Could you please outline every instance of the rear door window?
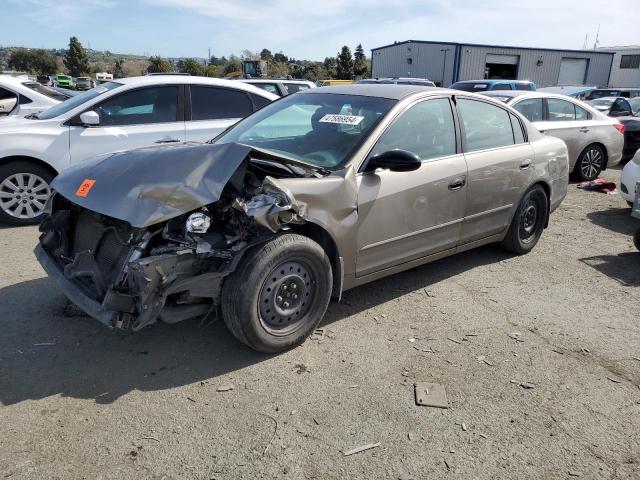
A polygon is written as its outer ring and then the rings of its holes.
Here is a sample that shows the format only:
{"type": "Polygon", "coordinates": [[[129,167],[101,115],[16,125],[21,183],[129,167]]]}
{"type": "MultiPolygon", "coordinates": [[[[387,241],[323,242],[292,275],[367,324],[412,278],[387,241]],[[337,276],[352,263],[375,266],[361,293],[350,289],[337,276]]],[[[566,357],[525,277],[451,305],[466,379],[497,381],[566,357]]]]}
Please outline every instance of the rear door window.
{"type": "Polygon", "coordinates": [[[542,98],[533,98],[531,99],[526,99],[518,102],[513,105],[513,108],[527,118],[531,122],[538,122],[543,120],[543,102],[542,98]]]}
{"type": "Polygon", "coordinates": [[[569,102],[559,99],[549,98],[547,99],[548,113],[548,121],[572,121],[576,119],[575,109],[573,104],[569,102]]]}
{"type": "Polygon", "coordinates": [[[287,90],[288,94],[292,94],[300,91],[309,89],[309,86],[305,84],[293,83],[288,83],[284,85],[287,90]]]}
{"type": "Polygon", "coordinates": [[[276,84],[272,83],[250,83],[253,85],[269,92],[270,93],[280,96],[280,93],[278,88],[276,84]]]}
{"type": "Polygon", "coordinates": [[[221,119],[244,118],[253,112],[253,106],[249,96],[243,91],[224,88],[204,86],[191,85],[191,100],[192,120],[206,120],[221,119]]]}
{"type": "Polygon", "coordinates": [[[510,113],[510,117],[514,134],[514,140],[516,144],[525,143],[525,138],[522,126],[520,122],[516,116],[510,113]]]}
{"type": "Polygon", "coordinates": [[[586,110],[579,106],[575,105],[574,104],[576,116],[576,120],[587,120],[591,119],[591,114],[586,110]]]}
{"type": "Polygon", "coordinates": [[[502,147],[514,144],[514,135],[509,112],[495,105],[480,101],[468,99],[458,99],[457,104],[463,121],[467,151],[474,151],[502,147]]]}

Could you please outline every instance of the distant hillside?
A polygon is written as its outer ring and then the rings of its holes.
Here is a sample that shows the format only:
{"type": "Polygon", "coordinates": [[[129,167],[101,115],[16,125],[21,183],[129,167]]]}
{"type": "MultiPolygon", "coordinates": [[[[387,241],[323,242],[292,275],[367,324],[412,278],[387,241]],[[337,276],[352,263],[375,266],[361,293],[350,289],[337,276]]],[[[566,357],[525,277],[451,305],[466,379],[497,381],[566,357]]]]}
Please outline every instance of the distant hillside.
{"type": "MultiPolygon", "coordinates": [[[[116,53],[109,51],[101,51],[85,48],[93,72],[102,71],[112,72],[116,60],[124,60],[123,68],[127,76],[139,75],[145,72],[148,64],[148,57],[143,55],[116,53]]],[[[7,64],[12,51],[17,48],[23,47],[4,47],[0,46],[0,70],[7,68],[7,64]]],[[[67,50],[64,49],[45,49],[57,57],[59,70],[63,72],[65,71],[62,59],[67,50]]],[[[187,57],[172,57],[167,59],[174,63],[187,57]]],[[[204,63],[205,59],[196,57],[196,60],[204,63]]]]}

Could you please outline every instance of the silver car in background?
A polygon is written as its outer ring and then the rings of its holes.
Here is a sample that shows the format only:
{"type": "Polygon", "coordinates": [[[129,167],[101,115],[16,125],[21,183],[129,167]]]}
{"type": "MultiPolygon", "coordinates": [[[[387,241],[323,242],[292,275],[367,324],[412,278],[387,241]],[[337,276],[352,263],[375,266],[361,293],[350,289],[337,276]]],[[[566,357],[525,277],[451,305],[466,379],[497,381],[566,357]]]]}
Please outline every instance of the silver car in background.
{"type": "Polygon", "coordinates": [[[621,162],[624,142],[624,126],[617,120],[606,115],[589,105],[576,99],[565,96],[539,92],[497,91],[484,93],[489,97],[503,101],[526,117],[542,133],[562,139],[568,147],[570,167],[573,179],[582,181],[596,179],[602,170],[616,165],[621,162]]]}

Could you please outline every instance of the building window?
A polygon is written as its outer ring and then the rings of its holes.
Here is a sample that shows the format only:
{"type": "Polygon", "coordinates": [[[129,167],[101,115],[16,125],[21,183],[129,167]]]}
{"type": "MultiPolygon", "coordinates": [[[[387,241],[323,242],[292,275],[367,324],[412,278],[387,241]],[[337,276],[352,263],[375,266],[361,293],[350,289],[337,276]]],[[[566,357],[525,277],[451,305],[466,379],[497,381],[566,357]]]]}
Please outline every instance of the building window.
{"type": "Polygon", "coordinates": [[[621,55],[620,68],[622,69],[635,69],[640,68],[640,55],[621,55]]]}

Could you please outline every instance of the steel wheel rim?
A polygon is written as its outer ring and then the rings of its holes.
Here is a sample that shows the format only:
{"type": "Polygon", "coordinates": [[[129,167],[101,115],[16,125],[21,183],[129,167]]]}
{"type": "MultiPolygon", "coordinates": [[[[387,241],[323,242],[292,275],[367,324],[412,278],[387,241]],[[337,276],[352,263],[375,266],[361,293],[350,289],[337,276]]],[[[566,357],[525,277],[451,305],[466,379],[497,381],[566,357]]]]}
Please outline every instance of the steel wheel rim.
{"type": "Polygon", "coordinates": [[[538,203],[530,196],[524,204],[520,213],[520,226],[519,230],[520,234],[520,239],[525,243],[530,242],[536,235],[539,213],[539,208],[538,203]]]}
{"type": "Polygon", "coordinates": [[[305,263],[297,261],[288,261],[273,269],[264,282],[259,295],[259,317],[262,325],[269,333],[280,336],[289,334],[301,327],[301,320],[310,309],[315,293],[315,280],[310,269],[305,263]]]}
{"type": "Polygon", "coordinates": [[[44,211],[46,202],[51,193],[49,185],[42,177],[32,173],[16,173],[4,179],[0,185],[0,209],[6,214],[15,218],[24,219],[32,219],[41,215],[44,211]]]}
{"type": "Polygon", "coordinates": [[[592,148],[585,153],[582,160],[581,165],[581,171],[585,178],[591,178],[596,176],[599,172],[601,168],[602,164],[603,156],[599,149],[592,148]]]}

